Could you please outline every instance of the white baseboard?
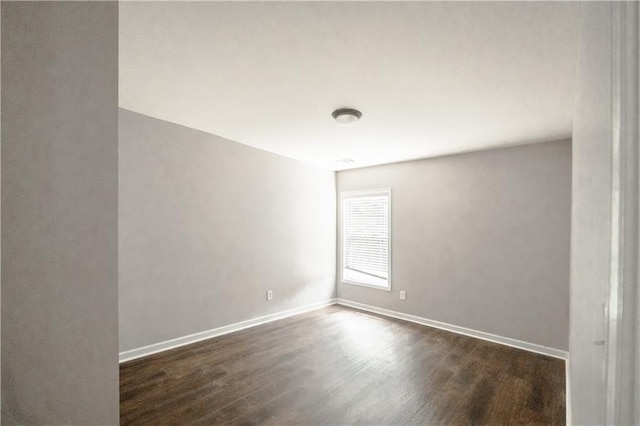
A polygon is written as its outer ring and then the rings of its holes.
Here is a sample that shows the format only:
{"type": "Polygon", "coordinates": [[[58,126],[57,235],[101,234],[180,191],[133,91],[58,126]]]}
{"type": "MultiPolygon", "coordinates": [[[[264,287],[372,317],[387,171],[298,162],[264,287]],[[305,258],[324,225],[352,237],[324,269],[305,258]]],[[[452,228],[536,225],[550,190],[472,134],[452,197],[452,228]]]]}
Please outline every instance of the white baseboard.
{"type": "Polygon", "coordinates": [[[119,353],[119,362],[121,363],[175,348],[233,332],[245,329],[277,320],[332,305],[337,303],[337,299],[334,298],[312,304],[303,306],[232,324],[201,332],[157,343],[119,353]]]}
{"type": "Polygon", "coordinates": [[[568,352],[561,350],[492,334],[463,327],[441,322],[399,312],[338,298],[337,301],[338,304],[390,317],[420,324],[488,341],[516,348],[565,360],[568,358],[568,352]]]}
{"type": "MultiPolygon", "coordinates": [[[[568,353],[565,351],[471,329],[399,312],[338,298],[334,298],[323,301],[232,324],[161,342],[119,353],[119,362],[121,363],[167,350],[237,331],[252,327],[335,304],[339,304],[382,315],[428,326],[504,345],[561,359],[568,360],[568,353]]],[[[569,401],[568,391],[569,387],[567,381],[567,401],[569,401]]],[[[568,381],[568,362],[566,362],[567,379],[568,381]]]]}

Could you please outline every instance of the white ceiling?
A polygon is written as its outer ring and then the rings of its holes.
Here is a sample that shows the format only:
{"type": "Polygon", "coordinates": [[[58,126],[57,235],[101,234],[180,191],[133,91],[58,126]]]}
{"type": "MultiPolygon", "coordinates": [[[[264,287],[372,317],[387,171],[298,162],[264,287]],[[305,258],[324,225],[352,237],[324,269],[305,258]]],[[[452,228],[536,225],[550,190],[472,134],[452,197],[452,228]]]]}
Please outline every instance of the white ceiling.
{"type": "Polygon", "coordinates": [[[204,131],[262,149],[336,170],[495,147],[567,138],[571,132],[580,3],[568,2],[541,3],[537,2],[463,3],[439,2],[121,2],[120,7],[120,107],[204,131]],[[364,118],[351,127],[341,127],[331,119],[331,112],[340,106],[361,109],[364,118]],[[335,159],[354,158],[353,164],[336,163],[335,159]]]}

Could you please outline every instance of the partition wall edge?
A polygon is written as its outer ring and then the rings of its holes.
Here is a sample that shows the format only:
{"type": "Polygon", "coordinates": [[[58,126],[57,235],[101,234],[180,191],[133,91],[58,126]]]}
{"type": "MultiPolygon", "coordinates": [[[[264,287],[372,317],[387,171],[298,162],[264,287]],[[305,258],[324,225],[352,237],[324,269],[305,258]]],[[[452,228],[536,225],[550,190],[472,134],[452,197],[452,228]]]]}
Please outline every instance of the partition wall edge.
{"type": "Polygon", "coordinates": [[[119,418],[117,284],[118,25],[118,1],[55,2],[2,1],[0,5],[2,46],[1,83],[2,87],[1,202],[1,286],[2,424],[117,424],[119,418]]]}

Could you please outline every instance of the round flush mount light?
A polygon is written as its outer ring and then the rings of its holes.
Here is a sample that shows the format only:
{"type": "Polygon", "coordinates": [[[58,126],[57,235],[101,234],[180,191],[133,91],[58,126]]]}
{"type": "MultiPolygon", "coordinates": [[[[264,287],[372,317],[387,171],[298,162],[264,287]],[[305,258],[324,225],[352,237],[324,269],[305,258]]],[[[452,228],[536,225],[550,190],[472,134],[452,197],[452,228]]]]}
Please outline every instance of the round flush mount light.
{"type": "Polygon", "coordinates": [[[359,120],[362,116],[361,112],[355,109],[349,108],[341,108],[332,112],[332,116],[338,124],[346,126],[350,125],[354,123],[359,120]]]}

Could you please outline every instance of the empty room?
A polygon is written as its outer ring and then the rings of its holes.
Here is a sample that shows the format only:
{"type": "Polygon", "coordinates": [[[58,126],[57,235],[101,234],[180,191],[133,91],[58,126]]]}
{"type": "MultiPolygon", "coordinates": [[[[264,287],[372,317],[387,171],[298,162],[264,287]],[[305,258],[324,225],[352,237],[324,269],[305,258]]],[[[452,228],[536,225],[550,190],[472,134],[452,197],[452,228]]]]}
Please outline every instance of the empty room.
{"type": "Polygon", "coordinates": [[[98,1],[60,2],[3,1],[1,5],[1,424],[220,424],[285,425],[640,424],[640,349],[638,121],[639,6],[637,2],[98,1]]]}

